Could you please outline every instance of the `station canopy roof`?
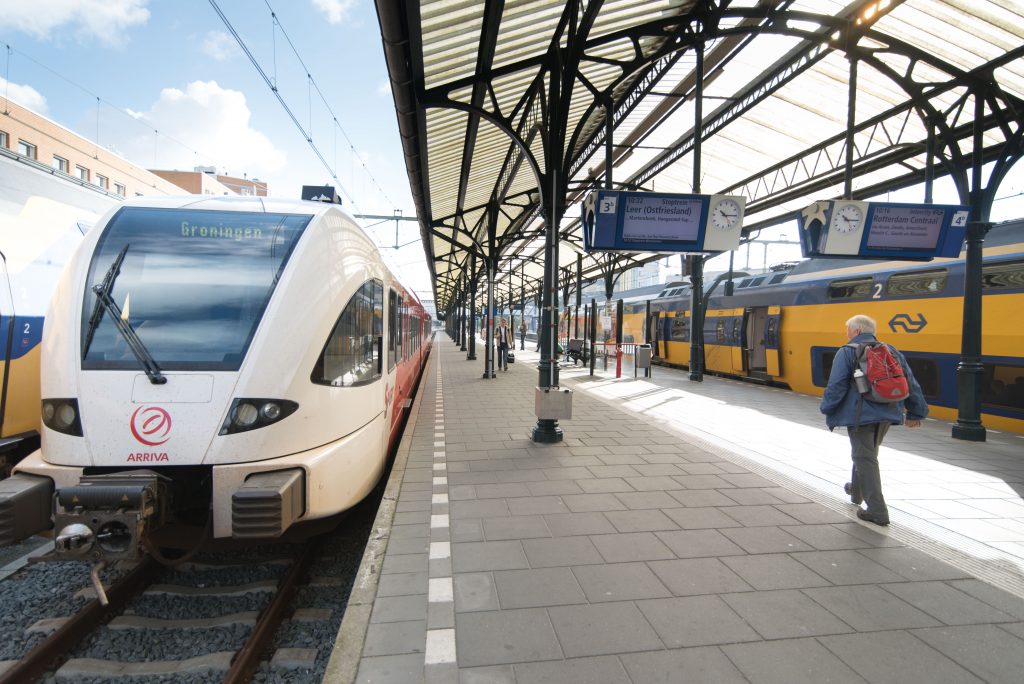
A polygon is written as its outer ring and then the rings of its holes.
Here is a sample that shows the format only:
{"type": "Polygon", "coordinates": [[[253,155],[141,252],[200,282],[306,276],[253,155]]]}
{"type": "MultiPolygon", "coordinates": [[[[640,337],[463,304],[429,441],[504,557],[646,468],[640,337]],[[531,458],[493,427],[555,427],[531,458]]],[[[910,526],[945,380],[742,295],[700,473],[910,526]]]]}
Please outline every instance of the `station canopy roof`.
{"type": "MultiPolygon", "coordinates": [[[[575,276],[576,254],[582,250],[578,208],[584,193],[605,184],[607,115],[611,112],[613,188],[693,193],[698,48],[702,45],[704,70],[699,192],[745,195],[744,235],[789,220],[810,201],[843,196],[852,56],[857,64],[851,197],[863,199],[925,180],[930,121],[934,124],[936,175],[950,174],[965,188],[974,146],[975,92],[983,93],[982,142],[986,161],[1020,157],[1024,90],[1024,0],[879,0],[849,3],[832,0],[744,0],[714,2],[686,0],[420,0],[376,0],[410,179],[440,313],[458,293],[471,253],[488,254],[488,220],[494,224],[500,300],[508,301],[509,281],[518,300],[522,275],[528,292],[537,291],[543,276],[544,220],[538,187],[555,167],[566,179],[559,259],[563,277],[575,276]],[[563,115],[551,108],[557,98],[563,115]]],[[[655,254],[587,255],[582,260],[585,281],[660,257],[655,254]]]]}

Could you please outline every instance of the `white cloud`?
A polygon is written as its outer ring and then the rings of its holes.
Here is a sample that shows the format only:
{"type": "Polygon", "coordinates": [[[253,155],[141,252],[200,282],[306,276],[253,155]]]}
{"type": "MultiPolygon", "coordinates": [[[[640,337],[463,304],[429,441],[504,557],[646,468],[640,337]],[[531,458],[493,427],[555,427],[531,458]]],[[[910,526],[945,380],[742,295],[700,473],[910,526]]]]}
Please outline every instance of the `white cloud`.
{"type": "Polygon", "coordinates": [[[386,79],[381,81],[376,90],[377,94],[381,96],[386,96],[390,97],[392,94],[391,82],[386,79]]]}
{"type": "Polygon", "coordinates": [[[326,15],[329,23],[334,24],[338,24],[347,20],[355,4],[355,0],[312,0],[312,5],[326,15]]]}
{"type": "Polygon", "coordinates": [[[79,39],[96,38],[109,45],[117,45],[123,42],[124,31],[133,26],[146,23],[151,13],[145,6],[149,0],[34,0],[30,2],[23,0],[0,0],[0,29],[12,29],[31,34],[41,39],[49,38],[55,30],[66,26],[73,27],[79,39]]]}
{"type": "Polygon", "coordinates": [[[103,129],[117,131],[105,144],[113,144],[128,159],[146,168],[191,170],[198,165],[215,165],[219,172],[263,178],[286,166],[286,154],[275,146],[268,136],[251,127],[251,113],[243,92],[223,88],[215,81],[196,81],[188,84],[184,91],[176,88],[164,88],[156,102],[146,112],[127,112],[145,125],[125,125],[124,113],[117,114],[103,129]]]}
{"type": "Polygon", "coordinates": [[[48,107],[46,97],[30,86],[6,81],[4,78],[0,77],[0,96],[6,97],[22,106],[32,110],[37,113],[46,115],[48,107]]]}
{"type": "Polygon", "coordinates": [[[206,35],[203,45],[203,52],[208,56],[218,61],[223,61],[239,53],[239,49],[234,38],[228,34],[222,31],[209,31],[206,35]]]}

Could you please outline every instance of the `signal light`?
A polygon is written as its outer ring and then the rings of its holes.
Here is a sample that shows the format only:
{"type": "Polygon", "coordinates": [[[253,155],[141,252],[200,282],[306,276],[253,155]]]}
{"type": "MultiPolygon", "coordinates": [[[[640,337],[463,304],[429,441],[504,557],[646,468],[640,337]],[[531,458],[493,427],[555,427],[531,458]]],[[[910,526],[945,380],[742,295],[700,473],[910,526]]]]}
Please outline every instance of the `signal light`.
{"type": "Polygon", "coordinates": [[[229,435],[261,428],[276,423],[295,412],[298,408],[298,404],[292,401],[266,398],[240,398],[233,401],[220,431],[218,435],[229,435]]]}

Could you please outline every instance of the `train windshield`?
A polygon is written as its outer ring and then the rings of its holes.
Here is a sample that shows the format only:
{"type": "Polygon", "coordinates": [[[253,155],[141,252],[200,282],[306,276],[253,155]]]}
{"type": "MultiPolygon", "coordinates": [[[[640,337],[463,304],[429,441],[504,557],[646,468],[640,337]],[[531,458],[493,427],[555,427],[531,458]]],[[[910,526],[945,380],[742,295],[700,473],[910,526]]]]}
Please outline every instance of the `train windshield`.
{"type": "Polygon", "coordinates": [[[124,208],[114,216],[101,237],[91,262],[84,296],[82,321],[83,369],[140,370],[139,362],[112,319],[114,310],[132,328],[162,370],[238,370],[278,280],[297,241],[312,216],[180,209],[124,208]],[[106,277],[113,307],[90,325],[97,298],[106,277]],[[113,263],[124,252],[119,270],[113,263]]]}

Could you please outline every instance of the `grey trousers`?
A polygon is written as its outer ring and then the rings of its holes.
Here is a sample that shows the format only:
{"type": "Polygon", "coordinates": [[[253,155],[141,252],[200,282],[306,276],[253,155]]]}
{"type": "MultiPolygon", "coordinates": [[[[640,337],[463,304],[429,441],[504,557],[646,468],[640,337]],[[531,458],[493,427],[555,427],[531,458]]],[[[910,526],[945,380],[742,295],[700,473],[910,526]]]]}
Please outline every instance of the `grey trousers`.
{"type": "Polygon", "coordinates": [[[853,471],[852,476],[852,491],[859,491],[865,503],[868,512],[886,519],[888,518],[888,510],[883,496],[878,461],[878,452],[883,440],[889,429],[891,423],[883,422],[847,428],[852,448],[853,471]]]}

